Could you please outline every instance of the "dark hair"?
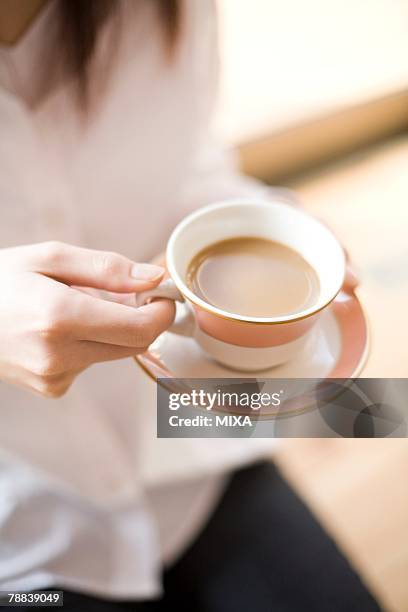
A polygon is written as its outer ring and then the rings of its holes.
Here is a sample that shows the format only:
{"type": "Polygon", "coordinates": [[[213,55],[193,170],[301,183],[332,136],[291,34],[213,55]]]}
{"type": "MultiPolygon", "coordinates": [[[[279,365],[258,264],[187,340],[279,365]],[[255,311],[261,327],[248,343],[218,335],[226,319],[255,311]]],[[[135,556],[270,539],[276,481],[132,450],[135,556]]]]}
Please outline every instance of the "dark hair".
{"type": "MultiPolygon", "coordinates": [[[[90,76],[89,71],[99,34],[104,24],[117,13],[120,5],[119,0],[60,0],[59,7],[59,35],[58,39],[59,47],[62,51],[63,69],[76,79],[78,85],[77,89],[81,104],[87,105],[90,76]]],[[[163,33],[167,48],[170,53],[174,49],[179,31],[181,12],[181,0],[147,0],[156,3],[158,18],[163,28],[163,33]]],[[[132,0],[135,4],[138,0],[132,0]]]]}

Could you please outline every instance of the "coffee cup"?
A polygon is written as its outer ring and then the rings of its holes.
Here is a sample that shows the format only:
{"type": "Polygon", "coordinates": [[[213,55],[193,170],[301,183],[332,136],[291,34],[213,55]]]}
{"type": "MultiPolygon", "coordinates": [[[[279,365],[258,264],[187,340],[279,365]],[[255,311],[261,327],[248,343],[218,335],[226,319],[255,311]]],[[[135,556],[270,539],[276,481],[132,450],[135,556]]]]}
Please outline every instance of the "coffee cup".
{"type": "MultiPolygon", "coordinates": [[[[175,322],[169,331],[182,335],[192,337],[208,355],[220,363],[234,369],[245,371],[254,371],[268,368],[286,362],[302,350],[313,327],[341,289],[345,279],[346,265],[344,250],[333,234],[326,226],[297,207],[277,201],[239,199],[216,203],[197,210],[186,217],[176,226],[169,239],[166,251],[166,264],[170,276],[154,289],[136,295],[138,306],[155,297],[169,298],[180,302],[175,322]],[[250,316],[227,311],[208,302],[194,293],[186,280],[190,263],[199,252],[212,244],[243,236],[249,236],[273,241],[284,245],[299,254],[313,269],[317,276],[319,289],[313,303],[298,312],[269,317],[250,316]]],[[[276,291],[284,291],[286,287],[276,287],[276,291]]]]}

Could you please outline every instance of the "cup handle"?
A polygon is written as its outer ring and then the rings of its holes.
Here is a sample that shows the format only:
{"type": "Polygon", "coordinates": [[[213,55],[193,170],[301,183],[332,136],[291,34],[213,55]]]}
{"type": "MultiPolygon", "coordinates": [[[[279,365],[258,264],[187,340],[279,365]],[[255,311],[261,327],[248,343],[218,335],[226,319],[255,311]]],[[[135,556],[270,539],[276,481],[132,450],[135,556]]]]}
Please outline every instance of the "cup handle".
{"type": "Polygon", "coordinates": [[[156,288],[144,291],[136,294],[136,306],[139,307],[145,304],[152,298],[164,298],[173,300],[178,303],[175,320],[168,331],[182,336],[191,337],[194,335],[195,323],[194,315],[192,310],[185,301],[183,296],[176,286],[174,282],[170,277],[160,283],[156,288]]]}

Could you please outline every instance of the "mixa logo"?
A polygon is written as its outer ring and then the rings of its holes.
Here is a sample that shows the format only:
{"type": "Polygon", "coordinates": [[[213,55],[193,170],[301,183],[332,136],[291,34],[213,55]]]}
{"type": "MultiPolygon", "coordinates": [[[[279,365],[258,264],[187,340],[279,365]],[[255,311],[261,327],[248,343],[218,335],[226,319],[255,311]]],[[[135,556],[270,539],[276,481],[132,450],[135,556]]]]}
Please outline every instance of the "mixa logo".
{"type": "Polygon", "coordinates": [[[238,426],[242,427],[247,426],[252,426],[251,420],[249,416],[241,416],[227,415],[222,417],[220,416],[216,416],[216,426],[222,426],[233,427],[238,426]]]}

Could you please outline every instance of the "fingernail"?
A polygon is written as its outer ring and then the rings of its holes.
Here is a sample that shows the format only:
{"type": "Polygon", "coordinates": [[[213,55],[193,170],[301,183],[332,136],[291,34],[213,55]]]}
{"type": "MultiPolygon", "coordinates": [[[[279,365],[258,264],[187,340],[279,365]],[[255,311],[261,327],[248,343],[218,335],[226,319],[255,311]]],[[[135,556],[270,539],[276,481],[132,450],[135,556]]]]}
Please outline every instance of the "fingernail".
{"type": "Polygon", "coordinates": [[[149,281],[153,281],[157,280],[163,276],[165,271],[162,267],[150,264],[137,263],[133,265],[131,269],[131,276],[138,280],[149,281]]]}

